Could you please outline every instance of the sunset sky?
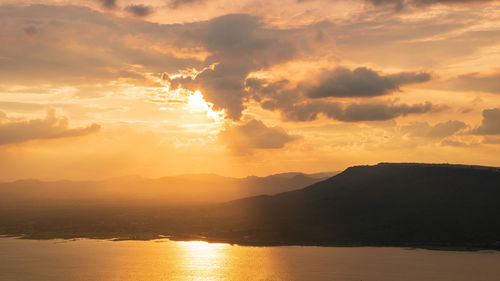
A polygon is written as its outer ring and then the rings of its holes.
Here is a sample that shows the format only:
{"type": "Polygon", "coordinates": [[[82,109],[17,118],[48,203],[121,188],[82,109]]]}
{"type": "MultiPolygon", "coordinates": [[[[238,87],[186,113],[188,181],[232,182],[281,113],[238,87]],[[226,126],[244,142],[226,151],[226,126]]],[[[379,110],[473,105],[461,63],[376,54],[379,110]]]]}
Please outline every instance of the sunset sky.
{"type": "Polygon", "coordinates": [[[278,1],[234,0],[48,0],[42,1],[0,0],[0,182],[32,177],[46,180],[65,179],[100,179],[128,175],[151,177],[193,173],[210,173],[238,177],[291,171],[314,172],[340,170],[352,165],[386,162],[423,162],[456,163],[500,166],[500,2],[483,0],[285,0],[278,1]]]}

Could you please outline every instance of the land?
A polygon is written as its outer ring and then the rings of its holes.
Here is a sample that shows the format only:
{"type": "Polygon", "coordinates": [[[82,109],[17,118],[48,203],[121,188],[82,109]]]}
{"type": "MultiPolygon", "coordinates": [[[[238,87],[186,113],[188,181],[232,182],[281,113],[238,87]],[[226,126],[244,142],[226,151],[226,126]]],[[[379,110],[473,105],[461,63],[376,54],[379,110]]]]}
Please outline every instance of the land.
{"type": "Polygon", "coordinates": [[[383,163],[373,166],[357,166],[349,168],[337,175],[302,188],[271,195],[261,195],[220,203],[178,206],[155,202],[151,204],[123,204],[119,202],[98,202],[81,204],[64,201],[57,205],[3,205],[0,217],[0,235],[20,235],[27,239],[78,238],[91,238],[124,240],[131,239],[146,240],[164,238],[175,240],[197,240],[259,246],[300,245],[331,246],[390,246],[456,250],[500,249],[500,169],[492,167],[458,165],[406,163],[402,164],[383,163]]]}

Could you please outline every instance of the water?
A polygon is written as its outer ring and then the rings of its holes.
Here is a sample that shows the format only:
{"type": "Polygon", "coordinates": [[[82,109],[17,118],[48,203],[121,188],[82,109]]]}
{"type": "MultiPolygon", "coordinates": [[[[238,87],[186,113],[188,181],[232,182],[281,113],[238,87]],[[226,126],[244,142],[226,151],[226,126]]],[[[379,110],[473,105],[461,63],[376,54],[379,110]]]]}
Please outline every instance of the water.
{"type": "Polygon", "coordinates": [[[143,241],[124,241],[116,242],[86,239],[73,241],[57,240],[38,241],[6,238],[0,240],[0,280],[11,281],[21,280],[66,281],[119,281],[196,280],[307,280],[400,281],[421,280],[452,281],[496,281],[500,280],[500,252],[491,251],[471,252],[461,252],[418,250],[398,248],[357,247],[302,247],[298,246],[282,247],[246,247],[223,244],[210,244],[203,242],[143,241]]]}

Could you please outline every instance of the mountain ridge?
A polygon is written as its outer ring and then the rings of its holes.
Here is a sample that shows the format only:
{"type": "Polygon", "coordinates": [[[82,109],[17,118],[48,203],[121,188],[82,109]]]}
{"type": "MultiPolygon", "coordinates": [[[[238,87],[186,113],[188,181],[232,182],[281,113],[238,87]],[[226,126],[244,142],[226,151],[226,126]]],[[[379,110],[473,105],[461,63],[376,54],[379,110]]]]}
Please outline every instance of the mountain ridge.
{"type": "Polygon", "coordinates": [[[271,195],[260,195],[197,207],[173,208],[152,205],[137,207],[126,206],[110,208],[106,206],[77,208],[73,206],[60,210],[31,213],[0,212],[0,234],[24,234],[28,238],[73,238],[78,237],[136,239],[152,239],[163,237],[179,240],[201,240],[249,245],[254,245],[383,246],[477,247],[500,250],[500,172],[494,167],[447,164],[403,163],[380,163],[376,165],[363,165],[350,167],[337,175],[302,188],[271,195]],[[2,223],[2,215],[7,216],[2,223]]]}
{"type": "Polygon", "coordinates": [[[497,168],[493,167],[468,168],[467,165],[405,164],[396,163],[392,164],[383,163],[377,165],[353,166],[335,176],[304,188],[274,195],[246,198],[222,204],[213,218],[225,213],[236,215],[224,217],[225,221],[219,224],[218,233],[208,233],[209,239],[235,240],[241,243],[256,244],[260,243],[307,244],[343,243],[352,244],[388,244],[392,243],[427,244],[473,244],[497,248],[500,240],[500,227],[496,221],[500,216],[500,174],[497,168]],[[223,231],[238,229],[238,234],[233,231],[223,231]],[[251,231],[259,228],[258,232],[251,231]]]}

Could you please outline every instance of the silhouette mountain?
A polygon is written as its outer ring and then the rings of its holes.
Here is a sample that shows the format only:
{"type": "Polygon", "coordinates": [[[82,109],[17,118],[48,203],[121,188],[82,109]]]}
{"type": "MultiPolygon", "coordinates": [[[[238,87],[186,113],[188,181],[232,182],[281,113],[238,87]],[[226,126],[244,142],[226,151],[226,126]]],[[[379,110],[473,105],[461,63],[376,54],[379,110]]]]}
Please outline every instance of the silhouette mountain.
{"type": "MultiPolygon", "coordinates": [[[[14,204],[0,204],[0,234],[15,235],[23,234],[29,238],[69,238],[80,237],[101,238],[152,239],[165,236],[180,240],[198,239],[252,245],[363,245],[476,247],[500,249],[500,168],[459,165],[405,163],[401,164],[381,163],[373,166],[357,166],[349,168],[337,175],[304,188],[271,195],[262,195],[220,203],[206,205],[173,207],[166,205],[97,204],[93,205],[77,204],[20,207],[14,204]]],[[[299,182],[304,175],[288,175],[271,177],[299,182]]],[[[252,187],[257,179],[250,177],[243,179],[252,187]]]]}
{"type": "Polygon", "coordinates": [[[250,244],[302,244],[321,245],[327,244],[394,245],[471,245],[485,247],[500,247],[500,169],[489,167],[457,165],[414,164],[410,163],[402,164],[381,163],[374,166],[358,166],[349,168],[336,176],[302,189],[270,196],[261,196],[234,201],[220,205],[205,215],[205,220],[212,224],[211,231],[203,234],[209,239],[250,244]]]}

